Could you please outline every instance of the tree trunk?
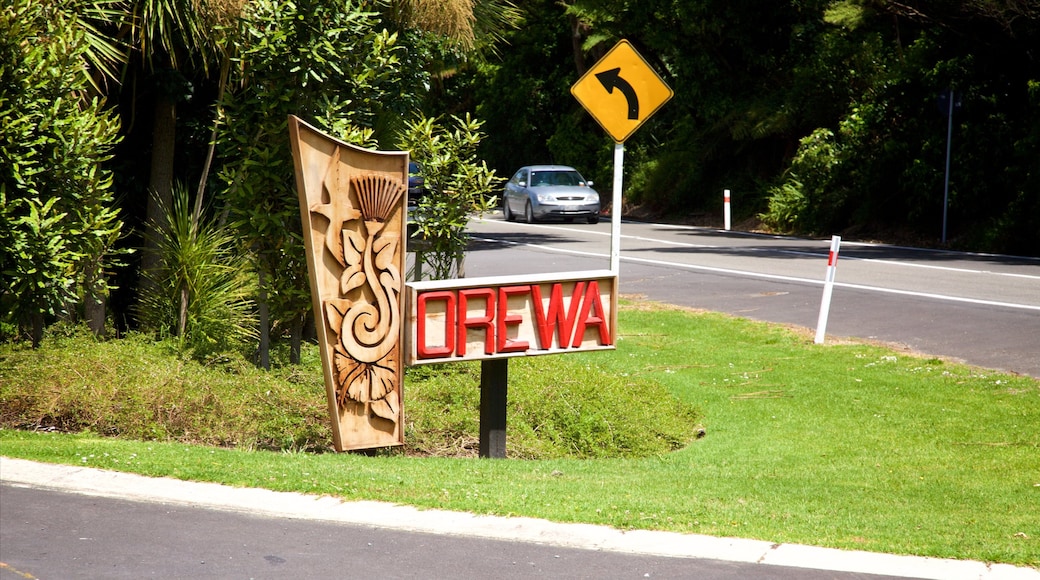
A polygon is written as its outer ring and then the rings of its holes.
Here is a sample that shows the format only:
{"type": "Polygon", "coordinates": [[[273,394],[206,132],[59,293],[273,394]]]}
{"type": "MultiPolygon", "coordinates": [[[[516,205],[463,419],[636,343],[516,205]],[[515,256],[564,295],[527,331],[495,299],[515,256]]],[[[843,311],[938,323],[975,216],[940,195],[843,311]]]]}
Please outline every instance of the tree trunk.
{"type": "Polygon", "coordinates": [[[269,308],[267,302],[267,293],[265,277],[262,268],[259,272],[259,284],[258,307],[260,341],[258,355],[258,366],[266,370],[270,370],[270,337],[269,308]]]}
{"type": "Polygon", "coordinates": [[[577,17],[571,16],[569,18],[571,26],[571,45],[575,66],[578,76],[584,75],[587,70],[583,48],[583,43],[586,31],[585,27],[577,17]]]}
{"type": "MultiPolygon", "coordinates": [[[[149,194],[147,205],[147,227],[151,228],[156,223],[161,227],[166,228],[164,211],[172,207],[174,160],[176,129],[176,101],[161,92],[157,95],[154,109],[153,132],[149,194]]],[[[142,256],[143,283],[147,284],[158,268],[159,258],[154,237],[146,237],[145,250],[142,256]]]]}
{"type": "Polygon", "coordinates": [[[302,313],[294,317],[291,329],[290,356],[290,364],[297,365],[301,363],[301,353],[305,315],[302,313]]]}
{"type": "Polygon", "coordinates": [[[44,318],[42,313],[34,313],[31,317],[31,343],[34,350],[39,348],[40,344],[42,341],[44,326],[44,318]]]}
{"type": "Polygon", "coordinates": [[[314,317],[312,312],[309,308],[304,316],[303,336],[303,340],[314,343],[317,341],[317,331],[314,317]]]}
{"type": "MultiPolygon", "coordinates": [[[[205,189],[215,151],[215,147],[221,118],[219,108],[217,113],[214,117],[207,154],[197,190],[192,223],[197,226],[201,218],[205,189]]],[[[221,68],[218,86],[217,104],[223,103],[230,67],[230,61],[227,57],[221,61],[221,68]]]]}
{"type": "Polygon", "coordinates": [[[189,298],[189,294],[186,282],[181,288],[180,293],[179,318],[178,321],[178,336],[183,339],[186,335],[187,315],[189,298]]]}
{"type": "Polygon", "coordinates": [[[95,271],[87,272],[84,282],[84,316],[91,332],[96,336],[103,336],[105,331],[106,302],[105,297],[105,285],[102,279],[103,275],[100,264],[95,263],[88,266],[95,271]]]}
{"type": "Polygon", "coordinates": [[[89,328],[94,335],[100,337],[105,335],[106,301],[103,296],[89,296],[85,298],[84,310],[84,314],[89,328]]]}

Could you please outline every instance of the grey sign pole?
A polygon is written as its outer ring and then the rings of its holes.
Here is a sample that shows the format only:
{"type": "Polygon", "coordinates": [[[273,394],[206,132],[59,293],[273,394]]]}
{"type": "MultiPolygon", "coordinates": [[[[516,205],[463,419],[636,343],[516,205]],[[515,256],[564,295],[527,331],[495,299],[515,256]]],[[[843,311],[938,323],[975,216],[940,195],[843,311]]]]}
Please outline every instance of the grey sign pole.
{"type": "Polygon", "coordinates": [[[610,257],[610,270],[614,276],[619,276],[620,263],[621,227],[621,219],[623,200],[622,189],[623,181],[624,143],[615,143],[614,153],[613,193],[611,209],[611,234],[610,257]]]}

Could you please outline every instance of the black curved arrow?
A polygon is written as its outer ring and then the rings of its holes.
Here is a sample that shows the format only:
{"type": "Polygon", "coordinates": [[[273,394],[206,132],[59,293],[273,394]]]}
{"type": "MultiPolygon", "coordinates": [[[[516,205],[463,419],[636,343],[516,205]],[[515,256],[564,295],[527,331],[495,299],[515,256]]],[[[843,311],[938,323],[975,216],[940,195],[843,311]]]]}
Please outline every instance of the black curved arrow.
{"type": "Polygon", "coordinates": [[[631,84],[620,76],[620,67],[604,71],[595,75],[610,95],[615,88],[619,89],[626,99],[628,106],[628,119],[635,120],[639,118],[639,106],[637,94],[631,84]]]}

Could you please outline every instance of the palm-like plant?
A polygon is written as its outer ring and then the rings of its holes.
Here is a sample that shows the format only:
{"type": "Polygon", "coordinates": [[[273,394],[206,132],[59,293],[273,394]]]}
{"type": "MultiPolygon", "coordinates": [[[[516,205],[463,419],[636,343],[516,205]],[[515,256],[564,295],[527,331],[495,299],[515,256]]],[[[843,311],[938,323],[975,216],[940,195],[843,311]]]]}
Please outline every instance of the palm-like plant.
{"type": "Polygon", "coordinates": [[[117,37],[108,33],[108,29],[117,29],[130,23],[128,0],[66,0],[63,2],[54,4],[54,8],[70,15],[75,15],[74,26],[82,32],[86,47],[82,54],[83,65],[82,70],[85,80],[97,93],[103,94],[108,82],[118,79],[120,66],[127,61],[126,47],[117,37]]]}
{"type": "MultiPolygon", "coordinates": [[[[208,76],[212,70],[220,71],[221,79],[226,79],[226,58],[217,34],[223,28],[219,25],[235,18],[245,0],[137,0],[133,3],[130,35],[132,46],[139,54],[144,73],[165,75],[167,79],[156,93],[153,106],[152,149],[149,183],[150,196],[147,203],[147,215],[149,223],[163,223],[162,208],[172,205],[177,113],[177,102],[185,95],[185,73],[191,67],[208,76]]],[[[147,252],[143,261],[143,269],[146,274],[156,267],[154,252],[147,252]]],[[[198,222],[202,201],[202,193],[200,185],[194,218],[198,222]]]]}
{"type": "Polygon", "coordinates": [[[463,50],[469,52],[485,50],[495,51],[495,47],[503,41],[505,30],[515,26],[520,17],[520,10],[509,0],[397,0],[391,4],[391,14],[394,19],[405,25],[443,36],[463,50]]]}

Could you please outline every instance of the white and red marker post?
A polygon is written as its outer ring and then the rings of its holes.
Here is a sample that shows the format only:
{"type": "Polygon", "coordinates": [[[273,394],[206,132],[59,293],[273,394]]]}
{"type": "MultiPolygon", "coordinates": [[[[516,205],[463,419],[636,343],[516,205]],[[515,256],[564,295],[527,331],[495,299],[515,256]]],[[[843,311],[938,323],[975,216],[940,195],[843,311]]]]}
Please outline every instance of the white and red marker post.
{"type": "Polygon", "coordinates": [[[826,330],[836,270],[836,265],[840,247],[841,237],[836,235],[832,236],[825,282],[819,317],[815,337],[815,344],[823,344],[826,330]]]}
{"type": "Polygon", "coordinates": [[[725,231],[731,231],[731,198],[729,189],[724,189],[724,227],[725,231]]]}

